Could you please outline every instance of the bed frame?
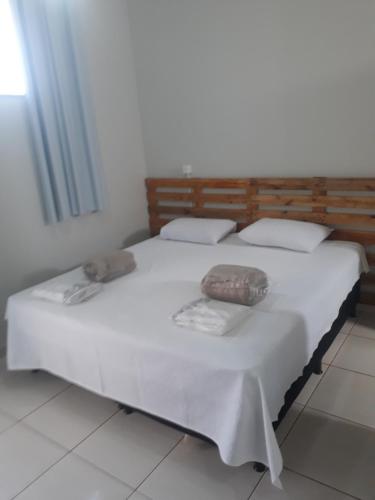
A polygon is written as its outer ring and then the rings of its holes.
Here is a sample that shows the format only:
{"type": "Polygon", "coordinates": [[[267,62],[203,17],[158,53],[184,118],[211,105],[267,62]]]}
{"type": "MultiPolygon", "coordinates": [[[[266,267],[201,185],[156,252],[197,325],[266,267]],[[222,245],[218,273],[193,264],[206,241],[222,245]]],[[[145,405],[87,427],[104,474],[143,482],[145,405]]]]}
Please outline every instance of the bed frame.
{"type": "MultiPolygon", "coordinates": [[[[292,219],[326,224],[336,228],[330,238],[358,242],[366,247],[368,260],[371,266],[375,267],[375,242],[375,178],[340,178],[316,177],[314,178],[152,178],[146,179],[150,231],[152,235],[157,235],[163,225],[174,218],[184,216],[212,218],[227,218],[237,221],[239,230],[260,218],[268,217],[292,219]]],[[[375,269],[361,281],[362,289],[360,302],[364,304],[375,305],[375,269]]]]}
{"type": "MultiPolygon", "coordinates": [[[[312,373],[322,374],[322,359],[346,321],[351,316],[355,316],[358,302],[375,306],[375,178],[340,178],[314,177],[312,178],[147,178],[146,183],[149,217],[149,226],[151,235],[159,234],[161,227],[174,218],[184,216],[212,218],[228,218],[236,221],[238,230],[261,218],[284,218],[325,224],[334,228],[331,239],[353,241],[363,244],[366,249],[368,262],[372,268],[372,272],[357,282],[341,307],[330,331],[323,336],[309,363],[305,367],[301,376],[292,383],[284,398],[284,404],[280,410],[277,421],[273,423],[275,429],[279,426],[287,412],[305,385],[312,373]]],[[[159,419],[157,419],[207,441],[207,438],[159,419]]],[[[255,462],[254,468],[258,471],[264,471],[266,466],[255,462]]],[[[128,412],[133,410],[122,405],[123,409],[128,412]]]]}
{"type": "MultiPolygon", "coordinates": [[[[146,179],[150,231],[151,235],[157,235],[162,226],[174,218],[184,216],[215,218],[228,218],[236,221],[239,230],[262,217],[284,218],[321,223],[335,227],[330,238],[358,242],[366,247],[368,260],[371,266],[375,267],[375,225],[375,178],[318,178],[153,178],[146,179]]],[[[357,302],[375,305],[375,268],[372,273],[356,283],[351,292],[343,303],[330,331],[323,336],[309,363],[305,366],[300,377],[294,381],[284,396],[284,404],[279,412],[277,421],[273,423],[275,429],[279,426],[287,412],[305,385],[312,373],[322,374],[322,358],[338,334],[348,317],[355,316],[357,302]]],[[[192,436],[212,442],[209,438],[173,423],[122,404],[118,405],[127,413],[137,411],[192,436]]],[[[255,463],[254,468],[260,472],[266,470],[263,464],[255,463]]]]}

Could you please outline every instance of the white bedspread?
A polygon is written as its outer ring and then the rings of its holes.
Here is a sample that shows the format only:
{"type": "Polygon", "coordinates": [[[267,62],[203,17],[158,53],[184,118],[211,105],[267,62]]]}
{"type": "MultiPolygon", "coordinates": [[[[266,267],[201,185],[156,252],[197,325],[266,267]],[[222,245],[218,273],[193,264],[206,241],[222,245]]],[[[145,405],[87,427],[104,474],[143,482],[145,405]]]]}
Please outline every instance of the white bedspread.
{"type": "MultiPolygon", "coordinates": [[[[136,271],[104,286],[102,293],[85,303],[67,308],[61,305],[39,301],[27,290],[12,296],[8,303],[8,365],[10,369],[43,369],[112,399],[159,416],[206,435],[216,442],[223,462],[235,466],[250,461],[258,461],[268,465],[275,483],[282,469],[282,459],[272,426],[283,403],[284,394],[291,384],[302,372],[323,335],[329,331],[342,303],[366,266],[361,247],[355,244],[340,242],[325,242],[311,255],[279,249],[251,247],[241,242],[236,235],[232,235],[219,245],[210,246],[153,239],[132,247],[138,266],[136,271]],[[170,318],[182,306],[201,296],[199,284],[208,269],[217,264],[237,264],[257,267],[267,272],[272,284],[271,292],[264,301],[257,305],[242,325],[223,337],[213,337],[176,326],[170,318]]],[[[82,280],[82,271],[78,269],[63,276],[61,280],[76,282],[82,280]]]]}

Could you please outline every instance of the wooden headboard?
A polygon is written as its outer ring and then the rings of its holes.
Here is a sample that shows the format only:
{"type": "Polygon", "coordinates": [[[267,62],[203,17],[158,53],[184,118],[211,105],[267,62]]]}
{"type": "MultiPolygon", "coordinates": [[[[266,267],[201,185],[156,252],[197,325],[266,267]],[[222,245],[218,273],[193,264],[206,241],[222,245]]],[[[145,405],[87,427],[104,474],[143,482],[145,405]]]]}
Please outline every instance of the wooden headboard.
{"type": "Polygon", "coordinates": [[[336,228],[332,235],[333,239],[356,241],[366,246],[369,263],[373,267],[372,272],[363,279],[361,302],[375,306],[375,178],[318,178],[152,178],[146,179],[150,231],[152,235],[158,234],[162,226],[174,218],[184,216],[227,218],[237,221],[239,229],[263,217],[284,218],[321,223],[336,228]]]}

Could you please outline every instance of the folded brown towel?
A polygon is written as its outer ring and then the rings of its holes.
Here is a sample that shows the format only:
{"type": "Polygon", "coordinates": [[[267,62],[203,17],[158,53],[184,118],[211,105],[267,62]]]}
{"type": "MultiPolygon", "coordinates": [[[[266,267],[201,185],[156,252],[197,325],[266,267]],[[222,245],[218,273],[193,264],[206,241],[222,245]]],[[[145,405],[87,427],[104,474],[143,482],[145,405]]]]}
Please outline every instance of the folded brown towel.
{"type": "Polygon", "coordinates": [[[217,265],[210,270],[203,279],[201,283],[201,291],[210,298],[218,300],[252,306],[260,302],[266,296],[268,289],[268,282],[267,275],[260,269],[250,267],[235,265],[217,265]]]}
{"type": "Polygon", "coordinates": [[[86,262],[83,266],[84,273],[91,281],[100,282],[108,282],[131,272],[136,268],[136,263],[133,254],[128,251],[119,251],[121,250],[102,256],[98,256],[86,262]]]}

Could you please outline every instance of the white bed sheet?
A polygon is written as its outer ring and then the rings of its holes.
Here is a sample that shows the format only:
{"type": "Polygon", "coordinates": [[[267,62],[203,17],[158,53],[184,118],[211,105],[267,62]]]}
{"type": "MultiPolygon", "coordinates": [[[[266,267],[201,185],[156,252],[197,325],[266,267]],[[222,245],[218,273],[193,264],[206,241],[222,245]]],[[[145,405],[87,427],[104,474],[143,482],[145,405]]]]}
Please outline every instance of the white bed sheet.
{"type": "MultiPolygon", "coordinates": [[[[283,403],[284,394],[291,384],[302,372],[323,335],[329,331],[342,303],[367,265],[362,246],[346,242],[323,242],[312,255],[287,250],[248,246],[234,234],[216,246],[211,246],[162,240],[157,237],[131,247],[138,264],[136,272],[104,286],[103,292],[85,303],[69,307],[33,299],[30,288],[9,298],[7,310],[8,328],[8,368],[13,369],[44,369],[97,393],[164,418],[205,435],[217,443],[222,460],[227,464],[235,466],[251,461],[262,462],[270,468],[272,480],[277,484],[282,468],[282,458],[272,425],[283,403]],[[255,266],[267,272],[272,284],[270,295],[254,308],[246,322],[226,336],[215,337],[177,327],[170,316],[187,303],[200,297],[200,281],[209,268],[217,264],[235,264],[255,266]]],[[[78,269],[57,278],[59,282],[74,282],[82,279],[82,270],[78,269]]]]}

